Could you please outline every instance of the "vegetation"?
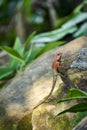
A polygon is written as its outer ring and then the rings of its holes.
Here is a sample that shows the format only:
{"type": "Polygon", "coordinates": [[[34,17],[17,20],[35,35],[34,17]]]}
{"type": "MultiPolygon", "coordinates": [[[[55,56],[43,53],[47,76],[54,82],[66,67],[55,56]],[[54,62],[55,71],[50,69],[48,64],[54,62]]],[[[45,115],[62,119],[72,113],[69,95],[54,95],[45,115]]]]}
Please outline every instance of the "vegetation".
{"type": "Polygon", "coordinates": [[[86,0],[84,0],[80,5],[76,7],[72,13],[68,16],[63,18],[61,19],[56,23],[56,27],[61,26],[60,28],[49,32],[47,32],[40,34],[35,35],[35,33],[32,33],[27,39],[24,43],[24,45],[23,46],[21,40],[17,37],[14,44],[13,48],[12,48],[5,46],[0,46],[0,50],[1,49],[7,52],[7,53],[10,57],[10,58],[9,62],[7,66],[4,66],[0,67],[0,79],[2,79],[8,77],[10,75],[11,75],[18,70],[22,69],[27,63],[29,63],[43,53],[47,51],[65,43],[64,41],[57,41],[62,39],[66,36],[70,34],[72,34],[72,36],[77,37],[82,35],[87,34],[87,28],[86,30],[87,21],[86,23],[87,17],[87,12],[82,12],[81,10],[87,2],[86,0]],[[43,47],[36,47],[37,43],[39,45],[41,43],[43,47]],[[80,27],[81,28],[78,28],[78,24],[79,24],[82,23],[80,27]],[[48,44],[43,44],[46,43],[48,44]]]}
{"type": "MultiPolygon", "coordinates": [[[[72,88],[68,90],[69,95],[68,93],[68,95],[69,97],[61,100],[57,102],[57,103],[69,101],[73,100],[82,99],[87,99],[87,92],[83,91],[79,89],[72,88]]],[[[74,113],[78,112],[82,112],[87,111],[87,101],[83,102],[81,102],[73,106],[68,109],[65,110],[61,112],[57,115],[56,116],[56,117],[66,112],[76,112],[74,113]]]]}
{"type": "MultiPolygon", "coordinates": [[[[41,13],[39,13],[38,8],[36,12],[32,9],[33,0],[26,0],[26,3],[24,0],[20,1],[21,0],[16,1],[12,0],[12,2],[10,1],[4,0],[6,1],[1,0],[0,2],[0,6],[1,16],[0,14],[1,21],[1,25],[5,25],[7,26],[7,32],[4,26],[3,26],[0,33],[1,33],[0,42],[1,42],[0,49],[6,52],[9,56],[9,61],[7,65],[8,66],[0,66],[0,80],[7,79],[9,75],[10,76],[14,76],[16,72],[22,69],[28,64],[39,56],[45,52],[50,50],[58,46],[65,44],[67,41],[67,36],[69,41],[80,36],[87,35],[87,13],[83,9],[86,4],[87,4],[87,0],[85,0],[74,9],[70,14],[66,15],[65,15],[61,13],[61,15],[57,13],[56,8],[53,8],[57,16],[60,16],[58,20],[57,17],[55,21],[47,20],[47,2],[43,2],[45,3],[41,6],[46,5],[46,9],[41,11],[41,13]],[[26,24],[26,29],[28,25],[29,26],[33,27],[32,28],[28,28],[34,31],[33,32],[32,34],[27,28],[25,31],[24,26],[24,21],[26,24]],[[14,26],[16,24],[16,31],[14,31],[14,26]],[[8,35],[8,41],[4,40],[5,38],[6,40],[8,35]],[[20,31],[19,31],[22,27],[21,34],[20,31]],[[21,27],[18,27],[20,23],[21,27]],[[38,30],[35,33],[34,30],[38,30]],[[14,17],[15,19],[15,24],[14,23],[14,17]],[[9,10],[6,12],[7,8],[9,10]],[[28,37],[27,40],[26,39],[25,41],[26,37],[28,37]],[[16,39],[14,44],[14,39],[16,39]],[[3,33],[4,34],[6,35],[4,37],[3,33]],[[11,21],[9,24],[9,20],[11,21]]],[[[77,89],[73,88],[69,90],[69,97],[65,99],[58,101],[58,103],[63,102],[80,99],[87,99],[87,92],[77,89]]],[[[56,116],[56,117],[66,112],[82,112],[87,111],[87,101],[81,103],[79,103],[73,106],[68,109],[63,111],[57,115],[56,116]]]]}
{"type": "MultiPolygon", "coordinates": [[[[32,40],[34,36],[35,33],[32,33],[28,38],[24,44],[24,46],[22,46],[22,44],[19,38],[16,38],[15,44],[14,44],[13,48],[12,48],[5,46],[0,46],[0,49],[4,50],[9,56],[10,58],[9,62],[7,66],[1,66],[0,69],[0,79],[4,79],[13,74],[15,73],[13,72],[17,72],[17,70],[23,69],[24,65],[25,67],[27,63],[29,63],[41,54],[49,50],[54,48],[55,47],[64,43],[65,42],[60,41],[52,43],[50,43],[41,48],[35,48],[33,43],[32,40]],[[29,45],[30,45],[30,49],[28,50],[29,45]]],[[[36,42],[38,40],[37,38],[36,42]]]]}

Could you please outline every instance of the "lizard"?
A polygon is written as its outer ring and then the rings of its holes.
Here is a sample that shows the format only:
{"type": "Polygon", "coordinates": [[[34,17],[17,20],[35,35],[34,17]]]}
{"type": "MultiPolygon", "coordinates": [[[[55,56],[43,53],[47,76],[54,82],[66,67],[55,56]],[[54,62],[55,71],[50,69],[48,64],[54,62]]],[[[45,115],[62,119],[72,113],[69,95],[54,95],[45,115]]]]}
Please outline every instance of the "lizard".
{"type": "MultiPolygon", "coordinates": [[[[61,64],[62,53],[58,53],[55,57],[52,63],[53,77],[53,81],[51,90],[47,96],[45,97],[43,101],[42,101],[29,111],[27,112],[29,113],[25,114],[23,118],[25,118],[27,114],[31,115],[33,111],[34,110],[39,106],[46,102],[46,101],[51,95],[55,87],[57,79],[59,67],[60,69],[62,67],[61,64]],[[56,73],[55,74],[55,72],[56,72],[56,73]]],[[[19,122],[21,121],[20,119],[19,122]]]]}
{"type": "Polygon", "coordinates": [[[62,53],[58,53],[55,57],[52,63],[53,77],[53,82],[51,90],[49,94],[45,97],[43,101],[42,101],[37,105],[32,109],[34,110],[35,109],[42,104],[45,103],[45,102],[51,95],[55,87],[57,79],[58,73],[58,69],[62,67],[61,64],[62,53]],[[56,75],[55,73],[56,71],[56,75]]]}

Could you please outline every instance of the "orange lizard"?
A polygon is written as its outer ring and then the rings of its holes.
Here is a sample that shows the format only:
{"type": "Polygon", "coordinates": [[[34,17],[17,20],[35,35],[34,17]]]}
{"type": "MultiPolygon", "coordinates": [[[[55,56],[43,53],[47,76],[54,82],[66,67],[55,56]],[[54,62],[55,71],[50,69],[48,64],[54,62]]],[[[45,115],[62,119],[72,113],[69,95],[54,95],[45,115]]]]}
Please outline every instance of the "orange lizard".
{"type": "MultiPolygon", "coordinates": [[[[42,104],[46,102],[46,101],[51,95],[55,87],[57,79],[58,74],[58,69],[62,67],[61,64],[62,53],[58,53],[54,59],[52,63],[52,70],[55,70],[57,73],[56,75],[53,71],[53,81],[51,90],[49,94],[45,97],[43,101],[42,101],[38,104],[30,111],[27,113],[30,114],[33,112],[34,108],[35,109],[42,104]]],[[[22,118],[25,118],[26,114],[25,116],[22,118]]],[[[21,121],[20,119],[19,122],[21,121]]]]}
{"type": "Polygon", "coordinates": [[[54,59],[53,63],[52,64],[52,69],[58,71],[58,69],[62,67],[61,64],[62,53],[58,53],[54,59]]]}
{"type": "Polygon", "coordinates": [[[52,69],[57,71],[57,75],[56,73],[55,75],[53,71],[53,82],[51,90],[49,94],[47,94],[49,95],[45,97],[43,101],[33,108],[34,109],[41,105],[41,104],[45,103],[45,102],[51,95],[55,87],[57,79],[58,73],[58,69],[62,67],[61,64],[62,53],[58,53],[54,59],[53,63],[52,64],[52,69]]]}

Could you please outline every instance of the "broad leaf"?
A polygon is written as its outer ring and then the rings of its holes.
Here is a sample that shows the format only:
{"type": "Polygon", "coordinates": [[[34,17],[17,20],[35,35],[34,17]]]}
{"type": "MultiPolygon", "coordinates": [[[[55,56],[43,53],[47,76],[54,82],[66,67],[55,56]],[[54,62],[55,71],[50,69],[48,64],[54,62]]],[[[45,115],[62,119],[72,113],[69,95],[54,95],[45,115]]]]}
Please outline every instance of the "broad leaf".
{"type": "Polygon", "coordinates": [[[28,60],[28,62],[30,62],[42,54],[54,48],[59,46],[60,45],[64,44],[66,42],[62,41],[57,41],[59,42],[54,42],[46,44],[45,46],[40,48],[36,47],[33,47],[32,51],[31,52],[30,56],[28,60]]]}
{"type": "Polygon", "coordinates": [[[62,26],[62,25],[73,17],[73,15],[71,14],[68,16],[66,16],[57,20],[55,23],[54,28],[58,28],[62,26]]]}
{"type": "Polygon", "coordinates": [[[65,110],[61,112],[54,117],[56,117],[67,112],[71,112],[75,113],[78,112],[82,112],[87,111],[87,102],[82,102],[84,103],[79,103],[73,106],[68,109],[65,110]]]}
{"type": "Polygon", "coordinates": [[[4,67],[0,67],[0,80],[9,76],[13,73],[13,70],[7,66],[8,67],[2,66],[4,67]]]}
{"type": "Polygon", "coordinates": [[[87,0],[83,0],[83,2],[74,9],[73,14],[76,14],[80,12],[83,7],[87,4],[87,0]]]}
{"type": "Polygon", "coordinates": [[[31,42],[31,41],[33,38],[36,32],[34,32],[30,35],[29,36],[24,44],[24,53],[28,48],[28,47],[31,42]]]}
{"type": "Polygon", "coordinates": [[[26,40],[26,42],[24,43],[24,59],[25,59],[25,63],[27,63],[29,59],[29,58],[33,49],[33,43],[31,43],[32,38],[33,38],[36,32],[33,32],[31,35],[29,35],[28,39],[26,40]],[[30,48],[29,48],[29,51],[26,50],[27,50],[30,43],[30,48]],[[27,52],[26,52],[27,51],[27,52]]]}
{"type": "Polygon", "coordinates": [[[64,102],[72,100],[81,99],[86,98],[87,100],[87,92],[83,91],[79,89],[78,89],[73,88],[69,89],[69,98],[65,98],[57,101],[57,103],[64,102]]]}
{"type": "MultiPolygon", "coordinates": [[[[19,38],[17,37],[14,44],[13,49],[18,52],[22,57],[23,55],[23,49],[22,44],[19,38]]],[[[12,69],[13,67],[13,70],[17,70],[20,66],[21,62],[20,64],[20,60],[19,62],[18,59],[15,59],[12,57],[11,56],[9,64],[12,69]]]]}
{"type": "Polygon", "coordinates": [[[31,53],[30,54],[27,60],[29,62],[30,62],[45,52],[50,50],[56,47],[65,43],[64,41],[57,41],[59,42],[54,42],[46,44],[44,47],[38,48],[35,47],[35,49],[32,45],[32,48],[30,48],[31,53]]]}
{"type": "Polygon", "coordinates": [[[57,41],[59,42],[55,42],[49,43],[47,44],[43,47],[37,52],[36,57],[37,57],[44,53],[48,51],[61,45],[65,43],[64,41],[57,41]]]}
{"type": "Polygon", "coordinates": [[[27,63],[33,50],[33,42],[30,47],[29,51],[26,52],[24,56],[25,58],[25,63],[27,63]],[[27,55],[26,56],[26,54],[27,54],[27,55]]]}
{"type": "Polygon", "coordinates": [[[85,22],[85,23],[81,25],[81,26],[76,33],[73,34],[74,37],[79,37],[80,36],[87,35],[87,22],[85,22]]]}
{"type": "Polygon", "coordinates": [[[62,38],[68,34],[71,34],[77,30],[77,27],[76,26],[73,26],[69,27],[65,27],[67,28],[63,27],[61,28],[56,30],[44,33],[37,35],[32,39],[32,43],[40,43],[49,42],[53,42],[58,40],[62,38]]]}
{"type": "Polygon", "coordinates": [[[23,49],[22,44],[19,38],[17,37],[14,44],[13,49],[19,53],[21,55],[23,55],[23,49]]]}
{"type": "Polygon", "coordinates": [[[81,10],[84,6],[85,5],[87,4],[87,0],[84,0],[82,3],[77,6],[71,14],[62,18],[58,19],[58,22],[57,20],[54,26],[57,28],[64,24],[65,22],[69,22],[67,21],[72,19],[81,12],[81,10]]]}
{"type": "Polygon", "coordinates": [[[83,97],[78,97],[66,98],[62,99],[57,101],[57,103],[65,102],[68,101],[81,99],[87,99],[87,96],[81,96],[83,97]]]}
{"type": "MultiPolygon", "coordinates": [[[[38,53],[40,52],[41,48],[35,48],[37,47],[34,48],[33,46],[33,48],[28,59],[27,58],[27,63],[30,63],[32,61],[36,58],[37,58],[38,53]]],[[[29,52],[25,52],[27,53],[29,52]]],[[[26,55],[27,55],[28,54],[26,54],[26,55]]]]}
{"type": "Polygon", "coordinates": [[[6,52],[9,56],[14,58],[15,59],[16,59],[22,63],[22,64],[26,64],[25,63],[23,59],[19,53],[13,49],[9,47],[5,46],[0,46],[0,50],[1,49],[6,52]]]}
{"type": "Polygon", "coordinates": [[[73,12],[73,14],[76,14],[80,12],[83,7],[87,4],[87,0],[83,0],[83,2],[76,7],[73,12]]]}
{"type": "Polygon", "coordinates": [[[79,89],[72,88],[70,89],[69,90],[69,97],[72,97],[70,98],[75,97],[84,97],[82,96],[87,97],[87,92],[83,91],[79,89]]]}
{"type": "Polygon", "coordinates": [[[59,40],[68,34],[71,34],[75,32],[76,30],[77,32],[77,28],[76,25],[86,20],[87,20],[87,12],[81,12],[77,14],[76,14],[67,22],[59,29],[53,31],[40,34],[35,36],[32,40],[33,43],[37,43],[41,42],[39,43],[47,42],[51,42],[59,40]]]}
{"type": "Polygon", "coordinates": [[[68,28],[72,26],[74,26],[79,23],[84,21],[87,20],[87,12],[81,12],[77,14],[67,22],[61,27],[66,28],[68,28]]]}

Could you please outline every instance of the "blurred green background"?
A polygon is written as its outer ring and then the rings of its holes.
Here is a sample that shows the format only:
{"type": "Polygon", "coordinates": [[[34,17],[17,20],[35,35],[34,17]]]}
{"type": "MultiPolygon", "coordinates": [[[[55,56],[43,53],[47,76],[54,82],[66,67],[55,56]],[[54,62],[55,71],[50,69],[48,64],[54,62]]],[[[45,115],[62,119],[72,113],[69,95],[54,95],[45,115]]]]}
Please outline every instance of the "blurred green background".
{"type": "MultiPolygon", "coordinates": [[[[36,31],[37,34],[44,32],[47,32],[56,29],[60,28],[68,19],[72,18],[71,14],[77,6],[81,4],[84,0],[38,0],[40,1],[36,0],[0,0],[0,45],[4,45],[13,46],[15,39],[18,36],[20,39],[22,43],[23,43],[31,32],[36,31]]],[[[87,6],[86,4],[78,11],[86,12],[87,10],[87,6]]],[[[72,35],[69,35],[63,38],[68,41],[69,41],[72,39],[72,35]]],[[[87,20],[87,18],[80,23],[81,22],[79,22],[78,27],[80,27],[85,20],[87,20]]],[[[80,17],[79,21],[82,19],[82,17],[80,17]]],[[[87,30],[86,31],[85,33],[87,34],[87,30]]],[[[87,22],[86,21],[86,24],[87,26],[87,22]]],[[[87,27],[85,28],[87,29],[87,27]]],[[[84,33],[83,34],[84,36],[84,33]]]]}

